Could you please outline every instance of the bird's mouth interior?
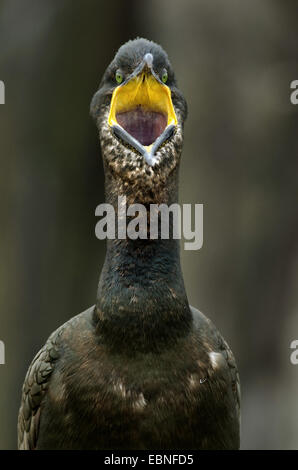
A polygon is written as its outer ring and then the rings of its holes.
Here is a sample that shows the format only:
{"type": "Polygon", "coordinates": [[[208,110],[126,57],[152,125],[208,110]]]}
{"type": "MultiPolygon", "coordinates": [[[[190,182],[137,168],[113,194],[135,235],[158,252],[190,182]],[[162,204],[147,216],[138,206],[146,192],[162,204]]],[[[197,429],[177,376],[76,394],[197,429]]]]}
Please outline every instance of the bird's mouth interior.
{"type": "Polygon", "coordinates": [[[138,104],[135,108],[127,111],[117,112],[116,117],[117,123],[144,146],[150,146],[164,131],[167,125],[167,114],[163,112],[148,109],[138,104]]]}
{"type": "Polygon", "coordinates": [[[114,129],[116,135],[139,150],[143,148],[146,153],[151,152],[153,146],[156,141],[162,143],[162,138],[163,134],[168,138],[167,128],[177,126],[177,120],[172,101],[169,87],[160,82],[149,72],[143,72],[122,85],[118,86],[113,93],[108,121],[109,125],[114,129]]]}

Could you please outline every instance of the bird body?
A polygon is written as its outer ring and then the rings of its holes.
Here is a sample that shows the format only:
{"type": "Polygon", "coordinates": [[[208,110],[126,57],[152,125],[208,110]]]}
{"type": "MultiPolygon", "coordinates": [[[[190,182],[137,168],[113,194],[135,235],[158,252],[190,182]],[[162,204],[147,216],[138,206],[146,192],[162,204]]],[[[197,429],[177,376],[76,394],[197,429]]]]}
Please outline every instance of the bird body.
{"type": "Polygon", "coordinates": [[[129,355],[122,351],[111,353],[110,348],[99,342],[94,319],[95,307],[73,318],[54,332],[31,366],[26,379],[27,383],[40,383],[38,387],[25,389],[22,417],[20,422],[21,436],[20,448],[58,449],[226,449],[239,447],[238,422],[238,410],[237,371],[230,350],[207,318],[197,310],[192,308],[193,326],[188,335],[182,338],[172,347],[156,352],[141,352],[129,355]],[[42,402],[42,417],[38,415],[42,402]],[[38,428],[38,439],[34,434],[38,428]]]}
{"type": "MultiPolygon", "coordinates": [[[[106,257],[100,278],[96,305],[70,320],[53,333],[31,364],[25,380],[19,417],[19,448],[27,449],[239,449],[239,415],[240,403],[239,378],[234,358],[230,349],[210,320],[188,303],[180,264],[179,241],[171,237],[166,240],[159,238],[142,240],[120,239],[108,240],[106,257]]],[[[165,53],[159,45],[143,39],[137,39],[122,46],[104,76],[99,89],[92,100],[91,112],[98,126],[104,163],[106,187],[106,200],[117,212],[118,196],[125,195],[129,204],[171,204],[178,200],[178,174],[183,138],[183,126],[187,111],[185,100],[177,87],[173,71],[165,53]],[[139,87],[134,103],[132,84],[139,87]]],[[[169,218],[169,227],[173,232],[173,220],[169,218]]]]}

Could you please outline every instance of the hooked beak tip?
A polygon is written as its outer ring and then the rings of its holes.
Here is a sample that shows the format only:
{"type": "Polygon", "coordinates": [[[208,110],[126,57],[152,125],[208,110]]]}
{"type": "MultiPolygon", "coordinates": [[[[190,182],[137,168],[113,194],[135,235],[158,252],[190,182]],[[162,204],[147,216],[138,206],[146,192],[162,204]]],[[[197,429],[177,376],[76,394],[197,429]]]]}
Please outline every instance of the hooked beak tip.
{"type": "Polygon", "coordinates": [[[153,55],[150,53],[146,53],[144,57],[144,61],[150,69],[151,67],[152,69],[153,61],[153,55]]]}

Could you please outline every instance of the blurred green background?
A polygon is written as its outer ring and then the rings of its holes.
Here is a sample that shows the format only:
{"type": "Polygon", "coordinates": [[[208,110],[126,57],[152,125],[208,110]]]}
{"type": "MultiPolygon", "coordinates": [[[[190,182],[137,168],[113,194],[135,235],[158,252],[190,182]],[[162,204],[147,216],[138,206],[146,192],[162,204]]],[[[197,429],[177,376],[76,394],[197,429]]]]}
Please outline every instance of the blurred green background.
{"type": "Polygon", "coordinates": [[[150,0],[146,2],[55,0],[0,0],[0,78],[6,84],[6,104],[0,107],[1,199],[0,262],[0,339],[6,343],[6,364],[0,366],[0,449],[16,449],[16,424],[22,384],[29,363],[52,331],[65,321],[95,302],[97,284],[105,253],[105,243],[95,238],[95,207],[104,200],[102,166],[96,128],[89,115],[89,104],[104,71],[119,46],[128,39],[143,36],[160,43],[168,53],[189,106],[181,171],[180,203],[204,203],[204,247],[196,252],[182,251],[182,262],[189,301],[211,318],[231,345],[239,366],[242,388],[242,449],[298,449],[298,367],[290,364],[290,342],[298,337],[298,152],[297,123],[298,107],[290,103],[290,82],[298,78],[297,55],[298,34],[297,21],[298,6],[296,2],[216,0],[150,0]]]}

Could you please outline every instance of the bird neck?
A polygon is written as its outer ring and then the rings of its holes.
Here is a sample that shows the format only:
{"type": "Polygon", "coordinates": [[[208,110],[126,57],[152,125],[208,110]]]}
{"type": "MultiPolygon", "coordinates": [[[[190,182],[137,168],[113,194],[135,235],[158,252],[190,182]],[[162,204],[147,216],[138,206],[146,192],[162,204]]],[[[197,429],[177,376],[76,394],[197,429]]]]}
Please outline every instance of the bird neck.
{"type": "MultiPolygon", "coordinates": [[[[131,186],[121,182],[117,177],[105,169],[106,177],[106,202],[113,206],[116,218],[121,217],[119,213],[119,196],[126,199],[127,204],[141,204],[147,209],[148,235],[146,239],[131,239],[127,236],[123,239],[116,238],[107,241],[107,249],[105,261],[100,277],[95,314],[99,332],[111,345],[118,349],[120,341],[124,347],[139,349],[158,348],[170,342],[175,341],[189,330],[191,317],[180,264],[180,255],[179,240],[172,238],[173,224],[173,218],[169,219],[170,239],[161,239],[159,223],[158,239],[150,239],[149,226],[149,217],[150,204],[158,204],[162,203],[170,205],[178,200],[178,169],[169,175],[169,180],[158,188],[139,191],[131,186]]],[[[123,222],[127,230],[132,218],[126,216],[123,222]]]]}

